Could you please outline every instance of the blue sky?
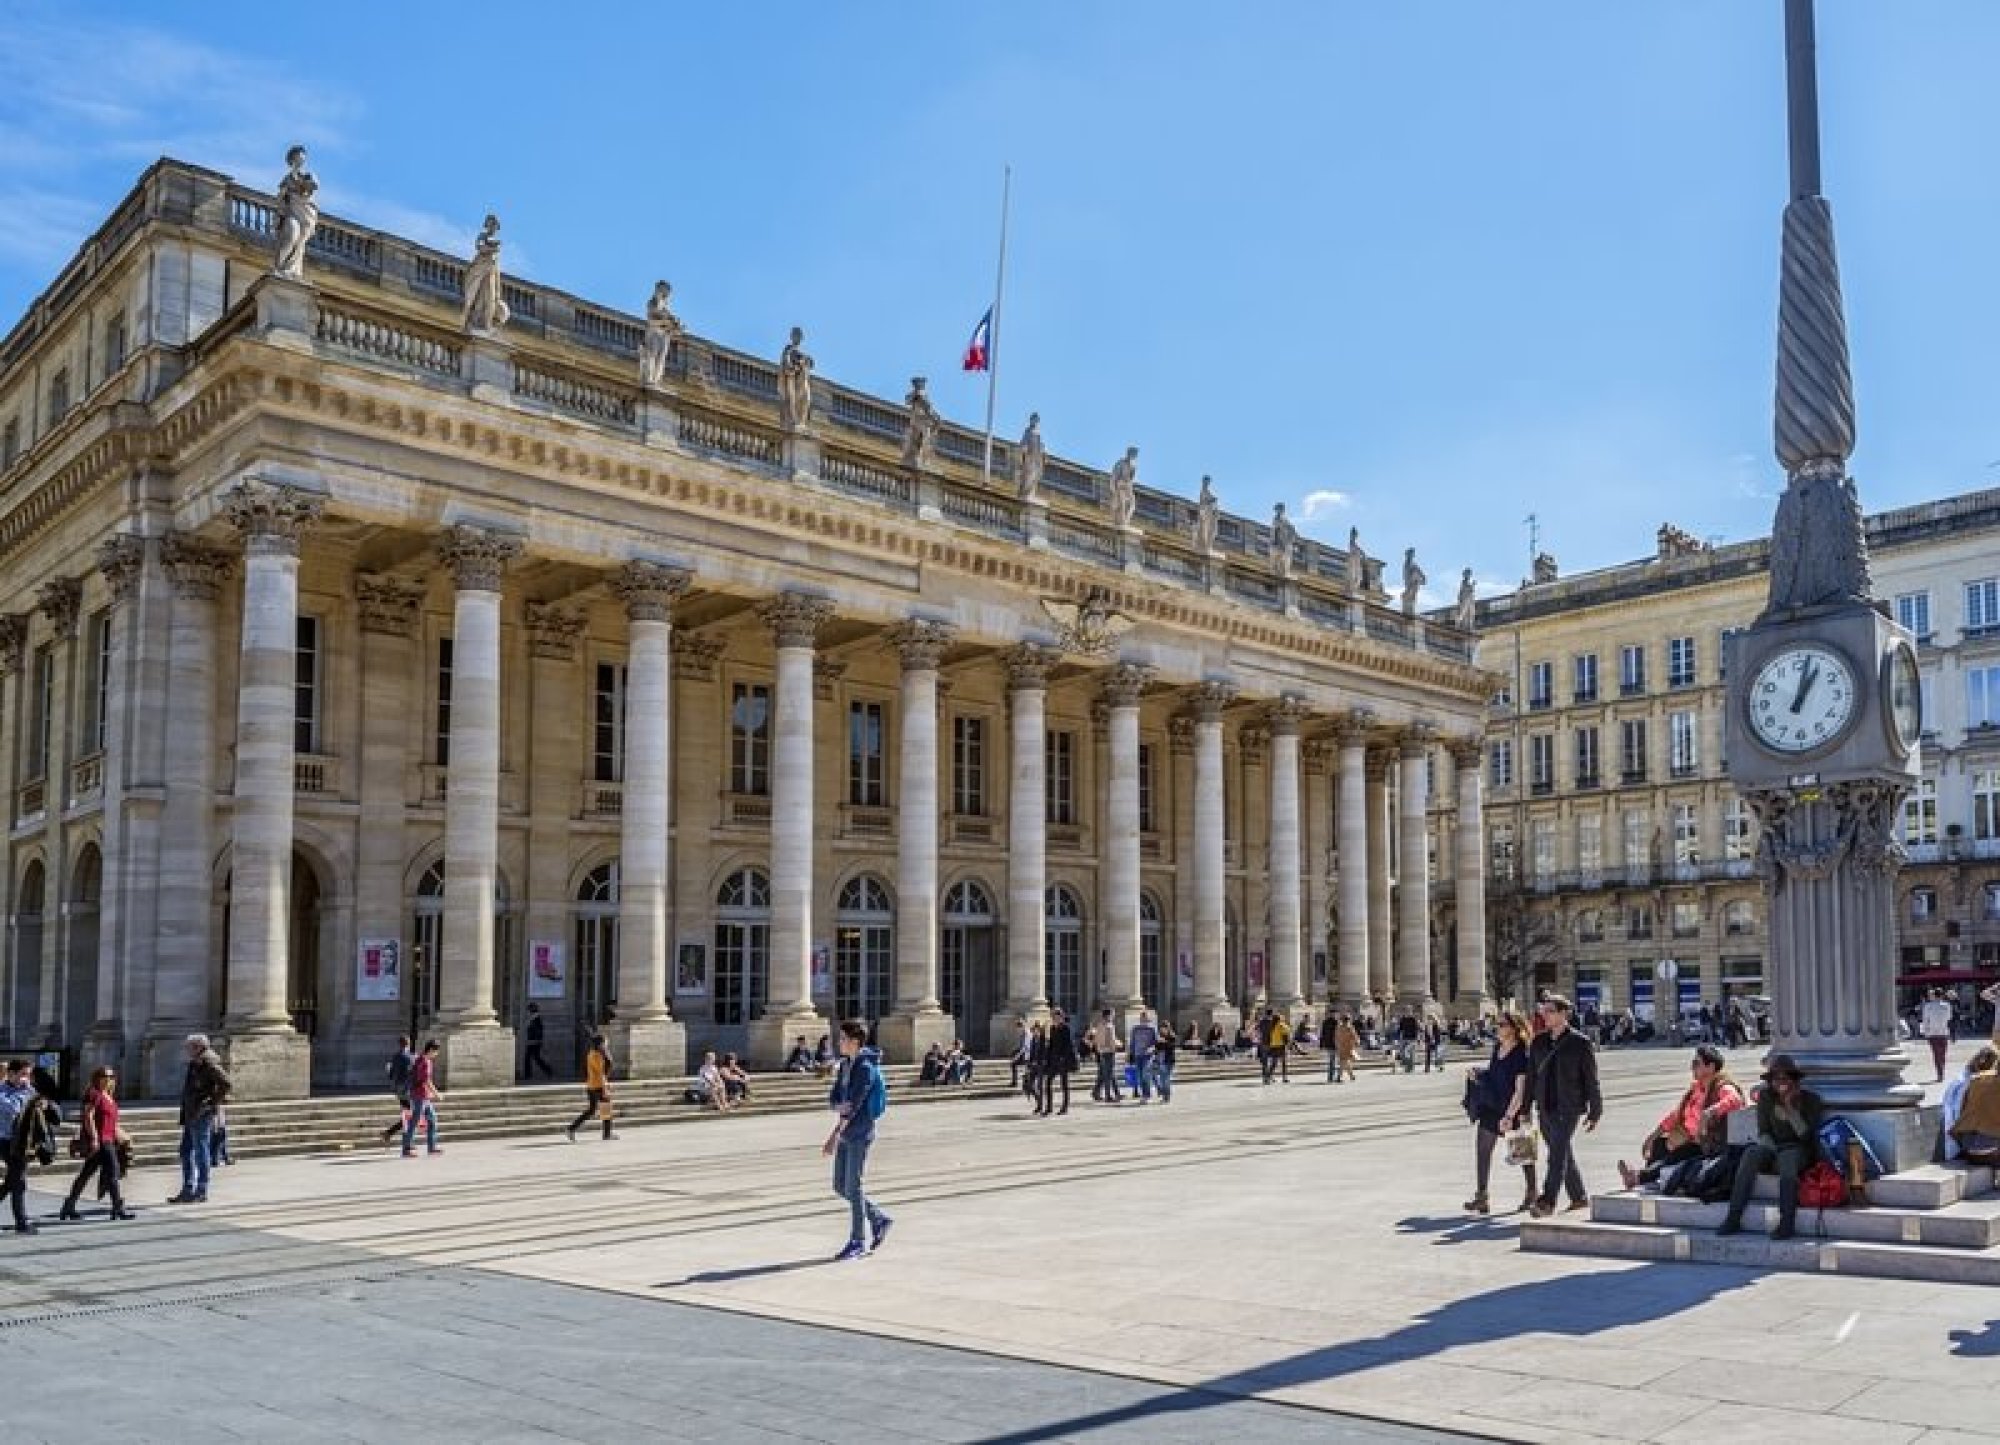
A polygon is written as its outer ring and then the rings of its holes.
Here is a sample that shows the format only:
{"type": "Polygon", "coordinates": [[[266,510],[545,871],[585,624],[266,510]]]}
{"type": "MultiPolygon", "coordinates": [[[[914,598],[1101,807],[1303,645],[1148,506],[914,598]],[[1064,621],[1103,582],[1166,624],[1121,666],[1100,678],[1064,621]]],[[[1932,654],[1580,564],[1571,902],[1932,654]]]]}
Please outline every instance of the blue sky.
{"type": "MultiPolygon", "coordinates": [[[[1014,165],[1013,237],[1001,340],[1000,431],[1013,436],[1034,407],[1056,452],[1100,467],[1137,443],[1144,482],[1190,493],[1208,471],[1229,508],[1260,517],[1284,499],[1311,533],[1342,541],[1350,524],[1383,556],[1413,543],[1442,595],[1465,564],[1495,588],[1523,575],[1530,511],[1567,572],[1647,554],[1659,522],[1730,540],[1766,530],[1780,481],[1769,440],[1776,245],[1785,192],[1781,0],[1446,0],[1024,1],[982,6],[794,3],[365,8],[352,25],[322,7],[26,3],[0,10],[0,316],[9,324],[153,157],[166,152],[270,186],[290,141],[309,143],[327,209],[463,252],[486,209],[502,215],[512,271],[636,311],[661,275],[690,327],[768,355],[797,322],[826,374],[897,399],[920,371],[948,416],[979,424],[984,382],[957,370],[964,339],[991,298],[1001,164],[1014,165]]],[[[2000,7],[1983,0],[1821,0],[1820,42],[1827,185],[1839,231],[1862,422],[1856,474],[1871,510],[2000,483],[1994,274],[2000,179],[1992,161],[2000,7]]]]}

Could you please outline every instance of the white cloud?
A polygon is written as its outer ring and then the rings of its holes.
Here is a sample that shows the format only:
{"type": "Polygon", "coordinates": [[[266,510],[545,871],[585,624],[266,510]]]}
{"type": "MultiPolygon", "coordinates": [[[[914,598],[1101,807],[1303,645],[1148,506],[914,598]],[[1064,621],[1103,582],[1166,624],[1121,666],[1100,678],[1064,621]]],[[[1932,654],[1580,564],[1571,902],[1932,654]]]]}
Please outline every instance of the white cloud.
{"type": "Polygon", "coordinates": [[[1333,489],[1322,489],[1309,492],[1300,503],[1300,518],[1305,521],[1321,520],[1352,506],[1353,500],[1350,494],[1333,489]]]}

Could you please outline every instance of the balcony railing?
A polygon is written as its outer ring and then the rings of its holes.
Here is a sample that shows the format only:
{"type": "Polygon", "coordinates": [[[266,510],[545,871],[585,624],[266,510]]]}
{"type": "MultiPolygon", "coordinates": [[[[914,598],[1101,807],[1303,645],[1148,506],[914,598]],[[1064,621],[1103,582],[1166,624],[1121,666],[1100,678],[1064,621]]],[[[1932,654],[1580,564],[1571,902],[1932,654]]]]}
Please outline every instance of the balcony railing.
{"type": "Polygon", "coordinates": [[[1643,767],[1637,768],[1626,768],[1621,771],[1621,783],[1627,786],[1646,783],[1647,777],[1647,769],[1643,767]]]}
{"type": "Polygon", "coordinates": [[[1642,696],[1647,692],[1647,684],[1642,680],[1622,682],[1620,688],[1620,696],[1626,698],[1642,696]]]}
{"type": "Polygon", "coordinates": [[[843,834],[852,837],[888,837],[894,832],[894,812],[888,806],[845,804],[841,808],[843,834]]]}
{"type": "Polygon", "coordinates": [[[723,821],[726,825],[741,827],[769,827],[771,820],[771,799],[766,795],[727,793],[724,797],[723,821]]]}
{"type": "Polygon", "coordinates": [[[1601,778],[1597,771],[1577,776],[1574,787],[1578,790],[1595,790],[1601,786],[1601,778]]]}
{"type": "Polygon", "coordinates": [[[579,813],[585,818],[618,817],[622,815],[622,781],[587,779],[580,786],[579,813]]]}
{"type": "Polygon", "coordinates": [[[16,818],[22,820],[31,819],[46,812],[46,779],[34,779],[22,785],[17,792],[16,818]]]}
{"type": "Polygon", "coordinates": [[[962,844],[991,844],[997,840],[998,830],[997,821],[987,816],[953,815],[948,820],[948,836],[951,842],[962,844]]]}
{"type": "Polygon", "coordinates": [[[93,752],[78,759],[71,767],[70,776],[69,802],[72,806],[101,793],[103,777],[103,753],[93,752]]]}
{"type": "Polygon", "coordinates": [[[338,793],[340,786],[339,760],[331,756],[316,754],[294,754],[294,780],[295,792],[307,795],[328,795],[338,793]]]}

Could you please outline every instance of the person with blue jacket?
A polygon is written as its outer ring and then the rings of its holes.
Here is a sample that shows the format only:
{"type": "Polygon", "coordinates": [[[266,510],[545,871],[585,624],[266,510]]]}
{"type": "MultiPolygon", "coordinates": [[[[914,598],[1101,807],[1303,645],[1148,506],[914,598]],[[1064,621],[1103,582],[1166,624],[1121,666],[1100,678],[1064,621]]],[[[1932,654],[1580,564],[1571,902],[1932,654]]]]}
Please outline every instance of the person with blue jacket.
{"type": "Polygon", "coordinates": [[[879,1051],[867,1044],[868,1026],[859,1020],[845,1020],[840,1026],[839,1048],[842,1059],[829,1095],[829,1105],[837,1114],[837,1123],[823,1146],[823,1155],[833,1157],[833,1189],[849,1203],[851,1215],[850,1239],[835,1257],[836,1263],[857,1259],[882,1246],[894,1221],[865,1196],[863,1178],[866,1159],[874,1140],[877,1121],[886,1108],[886,1085],[879,1051]]]}

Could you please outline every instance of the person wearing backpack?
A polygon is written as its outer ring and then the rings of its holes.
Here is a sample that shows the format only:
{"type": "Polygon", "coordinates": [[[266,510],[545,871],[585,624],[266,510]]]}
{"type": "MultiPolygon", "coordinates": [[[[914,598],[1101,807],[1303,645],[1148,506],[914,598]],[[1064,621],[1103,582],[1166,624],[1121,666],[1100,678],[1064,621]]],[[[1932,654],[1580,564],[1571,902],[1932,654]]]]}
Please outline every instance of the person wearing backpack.
{"type": "Polygon", "coordinates": [[[867,1044],[868,1027],[859,1020],[846,1020],[840,1025],[839,1046],[842,1060],[829,1095],[829,1104],[838,1118],[823,1146],[823,1155],[833,1158],[833,1190],[849,1203],[851,1220],[849,1240],[833,1258],[839,1263],[860,1258],[881,1247],[894,1221],[865,1195],[863,1177],[868,1154],[875,1138],[876,1125],[886,1111],[887,1095],[879,1051],[867,1044]]]}

